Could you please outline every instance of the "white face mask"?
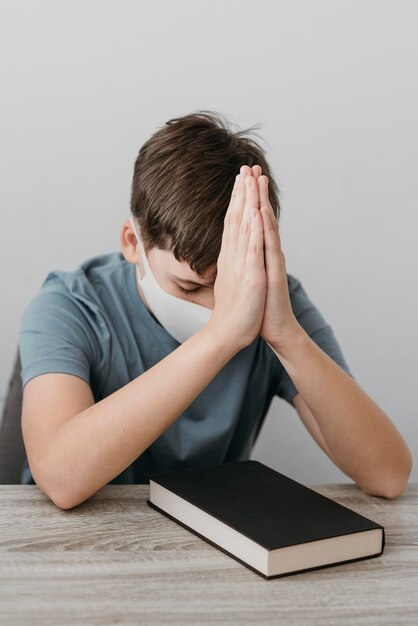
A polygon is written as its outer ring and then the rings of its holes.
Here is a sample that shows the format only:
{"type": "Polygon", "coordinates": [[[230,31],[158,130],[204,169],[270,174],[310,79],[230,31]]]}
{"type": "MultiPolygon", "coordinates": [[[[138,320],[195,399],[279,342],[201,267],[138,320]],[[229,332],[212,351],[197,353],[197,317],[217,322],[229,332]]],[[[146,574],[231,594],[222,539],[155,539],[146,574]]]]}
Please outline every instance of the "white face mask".
{"type": "Polygon", "coordinates": [[[162,289],[153,274],[145,253],[144,247],[138,234],[137,227],[134,216],[130,215],[130,220],[138,242],[140,246],[145,270],[145,275],[141,280],[138,264],[136,268],[137,280],[147,301],[157,319],[178,342],[182,343],[204,327],[208,322],[213,310],[209,308],[174,296],[162,289]]]}

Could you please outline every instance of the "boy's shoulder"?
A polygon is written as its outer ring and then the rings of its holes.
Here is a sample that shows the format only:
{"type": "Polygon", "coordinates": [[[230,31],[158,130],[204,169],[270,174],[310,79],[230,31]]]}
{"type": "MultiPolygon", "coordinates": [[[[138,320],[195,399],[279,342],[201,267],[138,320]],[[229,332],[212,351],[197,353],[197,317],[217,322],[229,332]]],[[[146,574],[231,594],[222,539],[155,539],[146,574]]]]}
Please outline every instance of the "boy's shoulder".
{"type": "Polygon", "coordinates": [[[64,288],[71,293],[75,293],[80,292],[101,282],[105,283],[110,280],[116,274],[124,271],[128,265],[121,252],[116,251],[114,252],[98,255],[89,258],[81,263],[74,270],[52,270],[48,273],[41,286],[41,290],[59,290],[64,288]]]}
{"type": "Polygon", "coordinates": [[[113,297],[117,297],[118,289],[122,289],[129,267],[121,252],[116,251],[91,257],[79,264],[75,269],[69,270],[56,269],[49,271],[33,299],[39,298],[44,300],[55,295],[61,295],[84,304],[91,305],[100,303],[103,297],[109,290],[113,292],[113,297]]]}
{"type": "Polygon", "coordinates": [[[49,272],[41,284],[39,289],[27,303],[23,313],[23,320],[32,319],[40,314],[46,315],[48,311],[52,316],[61,316],[64,309],[76,316],[81,316],[83,319],[92,315],[102,317],[104,313],[114,306],[117,299],[123,299],[130,264],[125,260],[121,252],[117,251],[92,257],[82,262],[74,270],[65,270],[57,269],[49,272]]]}

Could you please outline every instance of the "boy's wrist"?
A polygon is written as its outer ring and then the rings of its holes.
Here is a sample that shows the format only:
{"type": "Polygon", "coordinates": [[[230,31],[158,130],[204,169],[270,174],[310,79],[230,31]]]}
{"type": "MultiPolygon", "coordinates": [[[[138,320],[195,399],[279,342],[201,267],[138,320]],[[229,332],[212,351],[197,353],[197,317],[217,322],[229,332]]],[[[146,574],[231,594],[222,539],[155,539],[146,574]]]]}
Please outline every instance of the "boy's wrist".
{"type": "Polygon", "coordinates": [[[216,347],[219,353],[223,353],[228,354],[230,359],[244,347],[239,345],[234,338],[228,337],[223,333],[221,329],[216,327],[213,325],[207,324],[200,332],[216,347]]]}
{"type": "Polygon", "coordinates": [[[292,354],[297,350],[303,349],[309,339],[309,336],[301,325],[298,323],[288,335],[280,341],[274,342],[267,342],[268,344],[278,357],[279,359],[284,360],[290,359],[292,354]]]}

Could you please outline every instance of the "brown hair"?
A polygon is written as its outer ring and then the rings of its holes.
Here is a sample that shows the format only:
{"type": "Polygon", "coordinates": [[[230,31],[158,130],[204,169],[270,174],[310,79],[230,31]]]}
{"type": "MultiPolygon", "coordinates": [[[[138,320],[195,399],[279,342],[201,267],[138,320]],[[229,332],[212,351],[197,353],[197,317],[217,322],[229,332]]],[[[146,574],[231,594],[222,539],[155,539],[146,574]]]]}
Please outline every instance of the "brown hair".
{"type": "Polygon", "coordinates": [[[193,114],[171,119],[145,142],[141,148],[135,162],[131,193],[131,211],[139,223],[146,251],[154,247],[172,251],[178,261],[186,261],[195,272],[202,278],[209,267],[216,263],[220,251],[225,214],[228,207],[236,175],[244,164],[252,166],[258,163],[269,180],[269,198],[277,220],[280,216],[279,191],[262,150],[254,139],[242,136],[255,128],[233,132],[223,116],[212,111],[202,110],[193,114]]]}

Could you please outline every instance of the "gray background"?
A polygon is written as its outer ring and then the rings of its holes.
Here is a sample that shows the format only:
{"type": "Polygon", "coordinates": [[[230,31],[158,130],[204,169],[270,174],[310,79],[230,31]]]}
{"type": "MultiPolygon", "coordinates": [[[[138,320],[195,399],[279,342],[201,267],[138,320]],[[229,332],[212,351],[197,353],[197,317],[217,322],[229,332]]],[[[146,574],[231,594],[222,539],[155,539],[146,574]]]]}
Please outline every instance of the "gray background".
{"type": "MultiPolygon", "coordinates": [[[[1,97],[0,102],[1,215],[0,246],[1,315],[0,398],[4,397],[16,347],[21,312],[51,269],[71,270],[88,257],[118,249],[122,221],[127,217],[134,160],[142,143],[170,118],[206,108],[219,111],[243,129],[256,124],[281,191],[283,248],[288,272],[299,278],[310,296],[332,327],[357,381],[395,423],[416,457],[417,445],[417,226],[416,180],[418,167],[417,2],[317,0],[313,2],[183,1],[1,1],[0,40],[1,97]]],[[[351,482],[316,445],[291,406],[275,398],[252,456],[301,482],[351,482]]],[[[418,479],[415,465],[411,479],[418,479]]]]}

